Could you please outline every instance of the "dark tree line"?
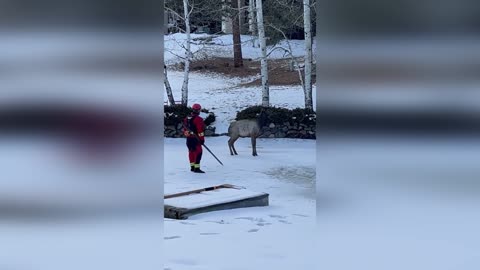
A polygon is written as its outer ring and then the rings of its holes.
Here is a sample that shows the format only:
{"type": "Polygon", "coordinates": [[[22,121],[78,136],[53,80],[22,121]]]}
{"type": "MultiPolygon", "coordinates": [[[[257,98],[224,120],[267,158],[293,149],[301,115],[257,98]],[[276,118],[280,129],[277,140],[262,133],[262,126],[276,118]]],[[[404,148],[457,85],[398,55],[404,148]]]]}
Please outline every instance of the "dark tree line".
{"type": "Polygon", "coordinates": [[[37,26],[41,25],[58,26],[103,26],[108,27],[117,26],[121,27],[136,26],[145,26],[159,29],[163,24],[163,18],[162,5],[161,1],[147,0],[140,0],[136,1],[126,0],[85,0],[81,1],[65,0],[2,0],[0,3],[0,26],[24,25],[37,26]]]}
{"type": "MultiPolygon", "coordinates": [[[[280,29],[290,39],[304,39],[303,12],[302,0],[264,0],[264,11],[265,31],[268,38],[268,44],[272,44],[284,38],[282,33],[277,30],[280,29]]],[[[240,28],[242,34],[248,34],[248,0],[244,0],[243,7],[238,6],[230,1],[226,2],[223,0],[189,0],[195,7],[191,15],[192,32],[201,27],[208,27],[211,33],[221,33],[222,18],[231,18],[238,15],[239,11],[245,15],[243,20],[240,20],[240,28]]],[[[167,13],[170,9],[182,15],[183,4],[183,0],[166,0],[165,4],[167,8],[167,13]]],[[[314,37],[316,32],[316,5],[312,0],[312,30],[314,37]]],[[[179,30],[182,31],[184,27],[182,20],[177,20],[179,30]]]]}
{"type": "MultiPolygon", "coordinates": [[[[200,27],[207,27],[210,29],[210,33],[221,33],[221,27],[222,17],[228,15],[228,11],[225,6],[222,0],[189,0],[189,5],[193,7],[190,17],[192,32],[195,32],[200,27]]],[[[178,14],[183,15],[183,0],[166,0],[165,5],[167,13],[172,12],[178,14]]],[[[172,16],[175,20],[177,24],[173,29],[174,32],[180,32],[184,31],[185,27],[183,19],[177,18],[175,19],[175,15],[172,16]]]]}
{"type": "Polygon", "coordinates": [[[319,24],[320,30],[323,36],[328,34],[339,35],[344,35],[359,34],[363,35],[394,34],[424,34],[429,33],[434,34],[457,33],[465,32],[474,33],[480,33],[480,2],[468,0],[448,0],[444,1],[434,0],[424,0],[420,1],[412,0],[366,0],[362,1],[350,0],[337,0],[333,1],[321,1],[319,9],[319,24]]]}

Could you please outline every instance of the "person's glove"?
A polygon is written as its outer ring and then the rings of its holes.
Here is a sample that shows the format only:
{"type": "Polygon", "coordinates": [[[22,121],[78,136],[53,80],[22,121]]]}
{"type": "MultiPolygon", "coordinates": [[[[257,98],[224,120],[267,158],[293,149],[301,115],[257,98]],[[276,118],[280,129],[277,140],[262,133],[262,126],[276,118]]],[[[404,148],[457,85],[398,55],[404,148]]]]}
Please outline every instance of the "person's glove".
{"type": "Polygon", "coordinates": [[[200,140],[200,144],[203,145],[204,145],[205,141],[206,140],[200,140]]]}

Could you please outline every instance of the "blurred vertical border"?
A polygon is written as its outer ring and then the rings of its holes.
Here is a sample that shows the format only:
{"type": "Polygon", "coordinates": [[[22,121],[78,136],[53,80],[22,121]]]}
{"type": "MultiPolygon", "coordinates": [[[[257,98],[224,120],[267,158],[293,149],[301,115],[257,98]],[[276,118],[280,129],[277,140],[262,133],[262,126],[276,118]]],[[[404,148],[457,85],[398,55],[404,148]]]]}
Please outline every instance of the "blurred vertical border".
{"type": "Polygon", "coordinates": [[[479,100],[480,72],[480,2],[465,0],[415,1],[411,0],[391,1],[317,0],[317,172],[318,266],[328,269],[477,269],[479,264],[475,257],[479,238],[475,232],[480,222],[474,209],[480,206],[478,180],[480,173],[476,157],[480,148],[479,132],[480,128],[479,100]]]}
{"type": "Polygon", "coordinates": [[[162,253],[163,243],[163,70],[164,0],[90,0],[82,1],[60,0],[1,0],[0,5],[0,160],[1,174],[0,191],[0,269],[163,269],[162,253]]]}

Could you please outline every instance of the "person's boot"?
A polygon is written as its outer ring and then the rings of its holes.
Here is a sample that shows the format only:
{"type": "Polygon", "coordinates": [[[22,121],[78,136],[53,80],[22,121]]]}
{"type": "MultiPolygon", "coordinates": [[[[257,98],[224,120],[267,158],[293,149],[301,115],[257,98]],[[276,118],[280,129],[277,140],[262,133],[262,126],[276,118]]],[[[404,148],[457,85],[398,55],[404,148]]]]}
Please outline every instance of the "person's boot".
{"type": "Polygon", "coordinates": [[[203,171],[199,168],[195,168],[194,171],[196,173],[206,173],[203,171]]]}
{"type": "Polygon", "coordinates": [[[194,166],[191,166],[191,172],[194,172],[195,169],[194,166]]]}

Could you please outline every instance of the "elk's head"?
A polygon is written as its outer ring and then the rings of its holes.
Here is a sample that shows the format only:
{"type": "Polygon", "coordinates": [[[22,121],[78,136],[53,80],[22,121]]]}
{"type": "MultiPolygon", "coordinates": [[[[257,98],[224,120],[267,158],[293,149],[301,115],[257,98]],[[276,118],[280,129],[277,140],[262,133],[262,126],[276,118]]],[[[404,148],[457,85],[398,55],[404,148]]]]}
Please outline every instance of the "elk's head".
{"type": "Polygon", "coordinates": [[[267,125],[268,120],[268,116],[265,109],[263,107],[260,112],[260,113],[257,114],[257,120],[260,126],[262,127],[266,125],[267,125]]]}

